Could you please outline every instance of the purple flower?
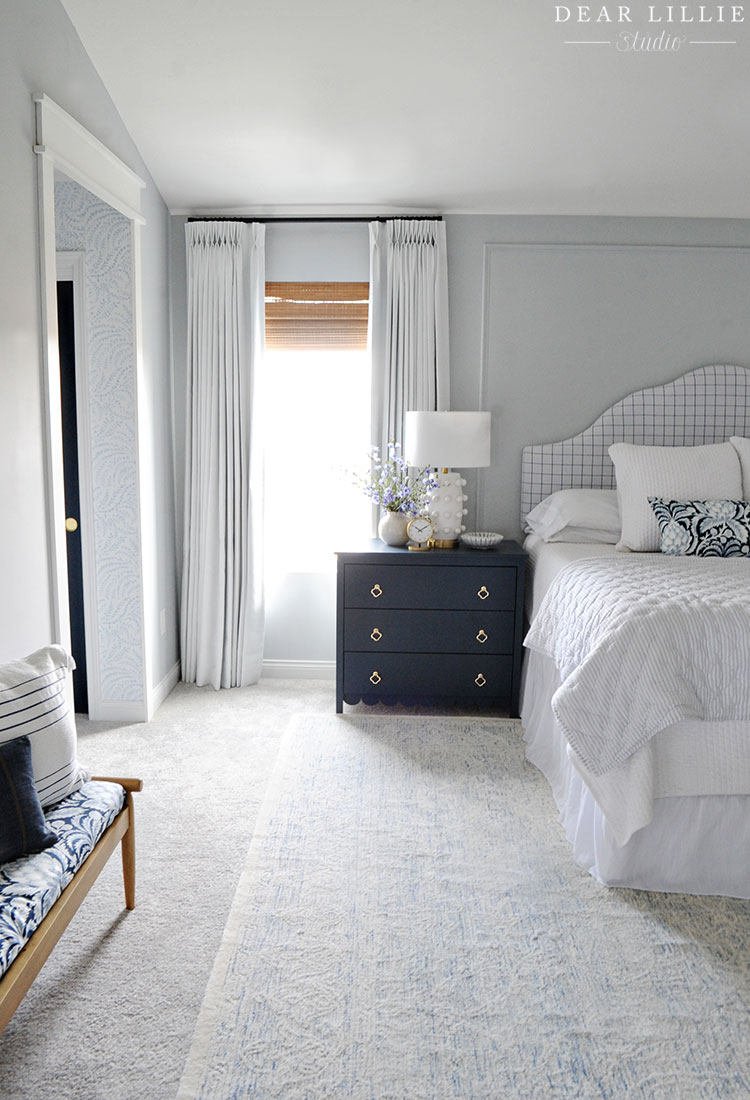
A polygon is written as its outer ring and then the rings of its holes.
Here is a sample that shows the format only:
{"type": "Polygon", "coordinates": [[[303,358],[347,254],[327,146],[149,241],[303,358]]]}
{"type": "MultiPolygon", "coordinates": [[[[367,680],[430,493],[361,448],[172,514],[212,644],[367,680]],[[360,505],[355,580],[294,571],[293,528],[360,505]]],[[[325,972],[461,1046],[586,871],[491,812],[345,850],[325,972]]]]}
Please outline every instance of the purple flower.
{"type": "Polygon", "coordinates": [[[421,470],[411,475],[409,465],[400,453],[401,449],[399,442],[391,441],[387,449],[387,460],[381,460],[380,448],[376,445],[371,446],[368,452],[370,470],[368,475],[354,474],[354,482],[373,502],[389,510],[415,515],[423,509],[430,491],[438,487],[429,469],[421,470]]]}

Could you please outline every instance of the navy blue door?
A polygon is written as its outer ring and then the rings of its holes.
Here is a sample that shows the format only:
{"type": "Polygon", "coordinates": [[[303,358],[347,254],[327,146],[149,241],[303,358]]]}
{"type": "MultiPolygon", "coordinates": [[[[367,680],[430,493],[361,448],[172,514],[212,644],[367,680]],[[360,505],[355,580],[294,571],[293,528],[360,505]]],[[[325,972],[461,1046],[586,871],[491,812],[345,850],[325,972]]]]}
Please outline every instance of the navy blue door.
{"type": "Polygon", "coordinates": [[[57,283],[58,326],[60,361],[63,440],[69,600],[71,627],[71,645],[76,667],[73,677],[75,708],[77,713],[88,713],[88,703],[83,593],[83,575],[80,521],[77,418],[76,403],[74,285],[72,281],[62,280],[57,283]]]}

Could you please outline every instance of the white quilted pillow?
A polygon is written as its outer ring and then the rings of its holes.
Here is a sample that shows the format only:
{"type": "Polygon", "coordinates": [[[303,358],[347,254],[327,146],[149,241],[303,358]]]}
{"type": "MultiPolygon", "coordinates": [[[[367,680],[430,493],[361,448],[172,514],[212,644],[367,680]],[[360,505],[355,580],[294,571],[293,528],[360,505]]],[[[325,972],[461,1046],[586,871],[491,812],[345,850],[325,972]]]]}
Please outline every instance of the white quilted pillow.
{"type": "Polygon", "coordinates": [[[622,530],[618,547],[623,550],[658,551],[660,544],[659,526],[648,501],[649,496],[670,500],[742,499],[742,475],[738,454],[730,442],[692,447],[662,447],[617,443],[610,446],[609,453],[615,467],[622,530]]]}
{"type": "Polygon", "coordinates": [[[31,746],[34,780],[41,807],[53,805],[80,787],[89,776],[78,764],[75,719],[68,702],[66,688],[73,660],[61,646],[51,645],[38,650],[25,658],[0,666],[0,744],[28,734],[31,746]]]}

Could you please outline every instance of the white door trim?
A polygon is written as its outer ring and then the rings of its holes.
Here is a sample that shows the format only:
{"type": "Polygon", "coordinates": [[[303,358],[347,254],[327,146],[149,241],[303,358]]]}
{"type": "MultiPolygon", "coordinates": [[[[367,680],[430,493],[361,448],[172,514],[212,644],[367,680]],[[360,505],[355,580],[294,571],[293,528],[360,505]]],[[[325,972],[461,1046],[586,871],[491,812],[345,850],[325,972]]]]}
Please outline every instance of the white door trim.
{"type": "MultiPolygon", "coordinates": [[[[143,373],[141,327],[140,227],[144,221],[140,208],[144,182],[111,152],[46,95],[35,95],[36,115],[36,143],[34,149],[39,159],[38,188],[41,258],[41,293],[45,411],[47,444],[46,463],[52,640],[70,648],[62,444],[59,357],[56,296],[57,266],[55,227],[55,170],[63,172],[130,220],[132,250],[133,334],[137,395],[137,421],[143,410],[143,373]]],[[[144,512],[142,494],[147,481],[141,454],[145,434],[136,422],[138,442],[137,499],[142,642],[142,701],[107,701],[107,718],[117,718],[118,706],[124,720],[148,720],[153,713],[150,632],[146,624],[148,579],[144,551],[148,533],[144,531],[144,517],[151,517],[153,509],[144,512]]],[[[101,710],[93,709],[90,697],[90,718],[103,717],[101,710]]],[[[88,563],[96,576],[96,561],[88,563]]],[[[97,673],[95,684],[101,684],[97,673]]]]}
{"type": "Polygon", "coordinates": [[[142,224],[145,220],[141,212],[141,194],[146,185],[135,173],[73,118],[46,95],[38,94],[33,96],[36,107],[36,137],[35,152],[130,220],[142,224]]]}

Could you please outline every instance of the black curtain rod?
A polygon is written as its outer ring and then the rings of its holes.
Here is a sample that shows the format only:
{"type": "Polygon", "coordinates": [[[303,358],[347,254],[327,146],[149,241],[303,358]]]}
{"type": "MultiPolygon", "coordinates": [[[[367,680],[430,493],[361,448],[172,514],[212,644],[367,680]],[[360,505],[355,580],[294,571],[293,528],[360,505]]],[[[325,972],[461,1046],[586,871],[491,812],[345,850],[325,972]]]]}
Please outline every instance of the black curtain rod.
{"type": "Polygon", "coordinates": [[[203,215],[205,216],[188,216],[187,222],[220,221],[228,221],[250,223],[256,222],[265,223],[368,223],[375,221],[382,222],[394,220],[433,220],[442,221],[442,215],[404,215],[361,217],[275,217],[221,216],[203,215]]]}

